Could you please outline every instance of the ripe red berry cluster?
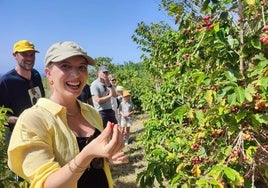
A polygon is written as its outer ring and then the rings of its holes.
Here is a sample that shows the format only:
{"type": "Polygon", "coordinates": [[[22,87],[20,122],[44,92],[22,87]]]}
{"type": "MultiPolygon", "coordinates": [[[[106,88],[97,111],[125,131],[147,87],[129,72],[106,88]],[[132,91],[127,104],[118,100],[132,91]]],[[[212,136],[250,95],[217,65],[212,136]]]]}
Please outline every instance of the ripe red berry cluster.
{"type": "Polygon", "coordinates": [[[198,25],[197,26],[198,31],[199,30],[203,28],[206,28],[207,31],[209,31],[213,29],[214,25],[213,26],[213,21],[212,21],[210,16],[209,15],[205,15],[207,16],[204,16],[202,20],[202,24],[198,25]]]}
{"type": "Polygon", "coordinates": [[[195,143],[190,147],[194,150],[199,150],[199,146],[200,147],[198,143],[195,143]]]}
{"type": "Polygon", "coordinates": [[[259,38],[260,41],[264,44],[268,44],[268,25],[267,25],[262,28],[262,32],[259,38]]]}
{"type": "Polygon", "coordinates": [[[262,147],[267,151],[268,151],[268,144],[267,144],[262,147]]]}
{"type": "Polygon", "coordinates": [[[260,144],[257,148],[257,150],[264,150],[268,151],[268,144],[266,144],[262,146],[260,144]]]}
{"type": "Polygon", "coordinates": [[[234,113],[238,113],[240,109],[241,110],[251,110],[255,113],[265,113],[267,109],[267,105],[265,100],[263,100],[261,95],[258,93],[256,93],[253,97],[253,101],[251,102],[243,102],[241,108],[237,105],[233,106],[230,110],[234,113]]]}
{"type": "Polygon", "coordinates": [[[188,59],[190,56],[190,54],[187,53],[182,56],[186,59],[188,59]]]}
{"type": "Polygon", "coordinates": [[[231,108],[231,111],[235,113],[238,113],[240,109],[239,110],[239,106],[235,106],[231,108]]]}
{"type": "Polygon", "coordinates": [[[196,156],[192,158],[191,161],[192,164],[197,164],[204,163],[206,161],[204,157],[196,156]]]}
{"type": "Polygon", "coordinates": [[[230,157],[233,158],[238,156],[238,150],[240,153],[240,150],[233,149],[231,152],[230,157]]]}
{"type": "Polygon", "coordinates": [[[255,93],[254,100],[254,108],[255,112],[260,113],[265,112],[266,108],[266,103],[263,99],[262,101],[262,97],[261,95],[257,93],[256,95],[255,93]]]}
{"type": "Polygon", "coordinates": [[[187,36],[190,32],[190,29],[184,29],[183,33],[185,33],[183,34],[187,36]]]}
{"type": "Polygon", "coordinates": [[[222,135],[223,131],[223,129],[215,129],[212,133],[212,137],[217,137],[222,135]]]}

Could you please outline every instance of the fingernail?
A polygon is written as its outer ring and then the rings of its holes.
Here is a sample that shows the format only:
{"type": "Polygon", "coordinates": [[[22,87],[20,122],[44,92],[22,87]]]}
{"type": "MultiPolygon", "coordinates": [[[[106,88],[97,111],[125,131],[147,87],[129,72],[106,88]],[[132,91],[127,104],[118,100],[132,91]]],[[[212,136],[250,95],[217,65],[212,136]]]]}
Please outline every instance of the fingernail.
{"type": "Polygon", "coordinates": [[[111,128],[113,129],[115,124],[114,123],[110,123],[111,128]]]}

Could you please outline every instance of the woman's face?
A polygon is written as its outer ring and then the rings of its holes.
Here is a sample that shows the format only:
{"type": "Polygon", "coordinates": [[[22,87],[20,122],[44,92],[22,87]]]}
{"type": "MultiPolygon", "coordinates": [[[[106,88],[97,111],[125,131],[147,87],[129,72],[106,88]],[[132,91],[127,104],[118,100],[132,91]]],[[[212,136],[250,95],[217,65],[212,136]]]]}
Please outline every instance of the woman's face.
{"type": "Polygon", "coordinates": [[[81,56],[75,56],[66,59],[62,61],[53,63],[48,67],[45,69],[46,75],[52,87],[52,91],[51,96],[53,98],[59,99],[76,98],[79,96],[87,81],[88,75],[87,65],[88,65],[85,59],[81,56]]]}

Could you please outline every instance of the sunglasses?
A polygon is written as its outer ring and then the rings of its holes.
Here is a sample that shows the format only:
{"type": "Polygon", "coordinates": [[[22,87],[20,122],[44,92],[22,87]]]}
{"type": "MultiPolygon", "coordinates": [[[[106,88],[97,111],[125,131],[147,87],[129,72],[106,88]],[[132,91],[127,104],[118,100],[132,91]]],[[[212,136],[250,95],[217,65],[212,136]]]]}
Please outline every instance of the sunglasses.
{"type": "Polygon", "coordinates": [[[111,81],[116,81],[116,79],[111,79],[111,81]]]}

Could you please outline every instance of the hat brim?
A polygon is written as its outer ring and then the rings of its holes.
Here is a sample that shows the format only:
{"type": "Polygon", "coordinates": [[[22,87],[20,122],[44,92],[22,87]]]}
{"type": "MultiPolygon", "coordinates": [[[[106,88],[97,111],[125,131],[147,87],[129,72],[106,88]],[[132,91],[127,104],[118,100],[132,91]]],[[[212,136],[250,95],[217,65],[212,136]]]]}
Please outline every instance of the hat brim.
{"type": "Polygon", "coordinates": [[[107,69],[99,69],[99,71],[105,72],[109,72],[109,70],[107,69]]]}
{"type": "Polygon", "coordinates": [[[35,53],[41,53],[37,50],[33,49],[24,49],[22,50],[18,50],[14,51],[14,53],[19,52],[33,51],[37,52],[35,53]]]}
{"type": "Polygon", "coordinates": [[[88,55],[76,52],[69,52],[71,51],[63,53],[62,53],[58,56],[52,59],[50,62],[58,62],[74,56],[80,56],[84,57],[87,61],[89,65],[95,66],[95,61],[89,56],[88,55]]]}

